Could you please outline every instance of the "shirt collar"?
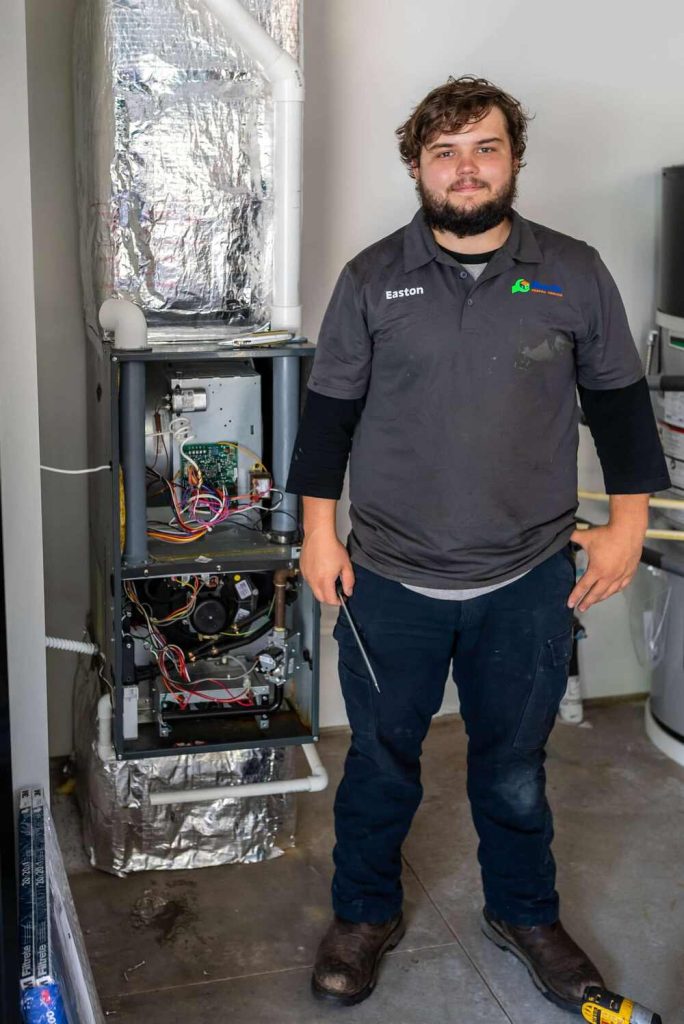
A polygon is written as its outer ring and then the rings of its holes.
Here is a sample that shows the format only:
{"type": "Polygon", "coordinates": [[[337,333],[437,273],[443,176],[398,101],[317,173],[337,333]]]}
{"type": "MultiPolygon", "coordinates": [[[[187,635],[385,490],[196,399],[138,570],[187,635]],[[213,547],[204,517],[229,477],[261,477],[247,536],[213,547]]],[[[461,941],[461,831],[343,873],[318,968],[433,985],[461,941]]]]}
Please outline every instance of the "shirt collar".
{"type": "MultiPolygon", "coordinates": [[[[411,222],[404,228],[404,270],[409,272],[432,261],[453,265],[453,260],[439,248],[430,229],[425,220],[422,210],[418,210],[411,222]]],[[[512,227],[508,238],[500,250],[500,254],[505,253],[514,260],[520,262],[538,263],[542,261],[543,255],[529,223],[517,211],[512,211],[512,227]]]]}

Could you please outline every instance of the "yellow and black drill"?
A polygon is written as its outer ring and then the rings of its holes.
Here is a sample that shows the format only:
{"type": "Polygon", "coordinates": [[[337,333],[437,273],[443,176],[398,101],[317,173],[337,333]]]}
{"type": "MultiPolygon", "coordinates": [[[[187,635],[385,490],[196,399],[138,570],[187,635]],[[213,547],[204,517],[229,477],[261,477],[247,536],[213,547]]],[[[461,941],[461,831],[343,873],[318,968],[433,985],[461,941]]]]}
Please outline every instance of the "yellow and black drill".
{"type": "Polygon", "coordinates": [[[582,1014],[585,1020],[593,1024],[662,1024],[661,1016],[633,1001],[599,987],[590,987],[585,990],[582,1006],[582,1014]]]}

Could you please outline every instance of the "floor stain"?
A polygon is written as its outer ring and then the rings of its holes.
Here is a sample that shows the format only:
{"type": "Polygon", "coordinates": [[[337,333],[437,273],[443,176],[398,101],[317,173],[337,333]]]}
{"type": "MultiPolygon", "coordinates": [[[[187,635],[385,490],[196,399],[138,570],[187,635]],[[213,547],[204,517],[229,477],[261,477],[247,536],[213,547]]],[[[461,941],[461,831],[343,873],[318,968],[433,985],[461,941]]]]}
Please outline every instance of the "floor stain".
{"type": "Polygon", "coordinates": [[[182,896],[170,900],[160,893],[147,888],[139,899],[135,902],[131,911],[131,920],[134,928],[153,928],[156,932],[156,939],[161,945],[173,940],[194,921],[195,916],[182,896]]]}

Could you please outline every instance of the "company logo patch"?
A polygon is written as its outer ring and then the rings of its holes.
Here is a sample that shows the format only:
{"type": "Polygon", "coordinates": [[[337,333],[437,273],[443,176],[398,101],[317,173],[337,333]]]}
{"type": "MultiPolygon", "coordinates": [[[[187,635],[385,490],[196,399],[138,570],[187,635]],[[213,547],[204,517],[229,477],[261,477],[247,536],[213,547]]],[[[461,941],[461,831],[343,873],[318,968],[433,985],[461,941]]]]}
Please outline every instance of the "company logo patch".
{"type": "Polygon", "coordinates": [[[531,282],[524,278],[518,278],[511,287],[511,294],[522,293],[522,294],[531,293],[551,295],[561,298],[563,297],[563,291],[561,287],[557,285],[551,285],[542,283],[535,280],[531,282]]]}
{"type": "Polygon", "coordinates": [[[424,288],[419,286],[418,287],[414,287],[395,290],[386,290],[386,299],[390,300],[424,294],[424,288]]]}

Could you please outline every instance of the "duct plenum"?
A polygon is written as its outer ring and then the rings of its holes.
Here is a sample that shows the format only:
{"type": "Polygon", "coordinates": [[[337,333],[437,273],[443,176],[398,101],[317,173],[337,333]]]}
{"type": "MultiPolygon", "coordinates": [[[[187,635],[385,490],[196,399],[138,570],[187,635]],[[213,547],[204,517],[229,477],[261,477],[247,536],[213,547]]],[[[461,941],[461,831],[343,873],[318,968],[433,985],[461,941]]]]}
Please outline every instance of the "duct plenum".
{"type": "Polygon", "coordinates": [[[663,313],[673,317],[684,318],[684,166],[674,166],[662,170],[662,225],[660,280],[658,310],[663,313]]]}
{"type": "MultiPolygon", "coordinates": [[[[96,313],[102,301],[110,296],[130,298],[141,307],[150,325],[194,325],[217,320],[240,331],[267,323],[271,302],[273,241],[273,107],[269,86],[254,61],[233,43],[202,3],[176,0],[80,0],[75,38],[75,69],[78,191],[82,274],[87,321],[92,337],[99,337],[96,313]]],[[[299,0],[244,0],[245,7],[289,54],[299,57],[299,0]]]]}

